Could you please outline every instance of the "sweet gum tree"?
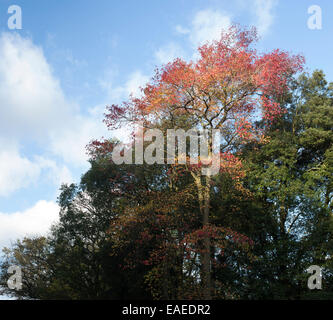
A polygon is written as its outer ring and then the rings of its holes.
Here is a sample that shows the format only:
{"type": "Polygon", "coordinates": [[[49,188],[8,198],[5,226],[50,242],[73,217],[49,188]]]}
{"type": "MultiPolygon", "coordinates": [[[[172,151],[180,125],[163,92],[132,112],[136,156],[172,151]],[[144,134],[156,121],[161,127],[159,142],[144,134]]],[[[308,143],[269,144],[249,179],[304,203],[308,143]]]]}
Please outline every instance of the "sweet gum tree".
{"type": "MultiPolygon", "coordinates": [[[[141,88],[142,94],[141,98],[132,97],[121,105],[113,105],[109,107],[104,121],[111,130],[117,127],[122,123],[140,121],[146,129],[160,127],[162,120],[180,117],[188,117],[196,129],[207,130],[208,152],[208,160],[214,156],[212,130],[218,130],[220,134],[219,148],[218,152],[219,160],[219,169],[217,173],[227,170],[233,172],[236,180],[240,178],[241,172],[241,163],[237,157],[237,151],[239,146],[254,140],[262,140],[264,136],[264,129],[256,127],[256,120],[263,119],[267,127],[284,112],[279,103],[280,100],[289,89],[289,80],[298,72],[302,70],[304,59],[301,55],[293,55],[278,49],[265,53],[260,53],[254,48],[258,39],[255,28],[247,29],[232,25],[228,30],[222,31],[220,39],[203,45],[198,48],[199,58],[195,61],[188,62],[177,59],[155,70],[155,74],[151,80],[145,87],[141,88]]],[[[197,189],[197,199],[202,217],[202,231],[204,246],[201,258],[202,270],[202,280],[205,298],[210,300],[212,291],[211,276],[211,257],[214,252],[213,244],[211,240],[214,229],[210,224],[210,198],[213,182],[213,172],[209,171],[211,163],[204,158],[200,158],[200,162],[196,165],[190,165],[190,158],[184,166],[190,172],[197,189]],[[206,174],[203,174],[202,168],[206,168],[206,174]]]]}

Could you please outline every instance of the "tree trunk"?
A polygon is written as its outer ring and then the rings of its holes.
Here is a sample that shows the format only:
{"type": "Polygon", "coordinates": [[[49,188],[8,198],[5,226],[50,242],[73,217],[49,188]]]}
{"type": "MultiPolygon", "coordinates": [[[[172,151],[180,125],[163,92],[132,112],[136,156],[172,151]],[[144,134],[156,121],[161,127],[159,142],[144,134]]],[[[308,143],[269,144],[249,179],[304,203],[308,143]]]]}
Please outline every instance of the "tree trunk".
{"type": "MultiPolygon", "coordinates": [[[[191,173],[197,186],[198,192],[198,197],[200,209],[201,213],[203,217],[203,229],[209,225],[210,201],[210,197],[211,179],[209,169],[207,175],[205,175],[204,184],[203,183],[203,176],[199,173],[198,175],[191,173]]],[[[203,295],[205,300],[211,300],[212,296],[211,295],[211,242],[210,235],[208,234],[204,236],[203,244],[204,250],[202,257],[202,273],[203,295]]],[[[212,137],[205,136],[203,140],[207,143],[208,149],[208,157],[212,158],[212,137]]]]}
{"type": "MultiPolygon", "coordinates": [[[[206,176],[205,183],[204,187],[202,184],[201,177],[193,175],[198,191],[198,199],[201,212],[203,216],[203,227],[207,227],[209,223],[210,201],[210,177],[206,176]]],[[[204,299],[209,300],[211,299],[211,280],[210,259],[211,243],[209,234],[204,239],[204,251],[202,257],[202,279],[204,295],[204,299]]]]}
{"type": "MultiPolygon", "coordinates": [[[[203,265],[203,269],[204,283],[203,281],[204,287],[204,299],[206,300],[210,300],[211,298],[211,265],[210,261],[211,255],[210,250],[211,252],[211,245],[210,236],[206,235],[204,239],[204,244],[203,265]]],[[[204,196],[203,220],[203,227],[208,226],[209,222],[210,202],[210,180],[209,176],[206,176],[206,182],[204,196]]]]}

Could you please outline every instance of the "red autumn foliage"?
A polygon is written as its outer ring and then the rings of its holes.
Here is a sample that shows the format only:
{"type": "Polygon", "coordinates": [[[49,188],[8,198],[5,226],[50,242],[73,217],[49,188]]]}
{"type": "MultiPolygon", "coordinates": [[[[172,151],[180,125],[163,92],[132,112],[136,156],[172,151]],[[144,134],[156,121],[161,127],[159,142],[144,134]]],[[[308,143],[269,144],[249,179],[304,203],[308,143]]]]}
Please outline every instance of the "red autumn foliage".
{"type": "Polygon", "coordinates": [[[119,106],[113,105],[108,108],[105,121],[109,128],[114,128],[118,126],[120,119],[128,118],[132,121],[142,121],[147,125],[162,118],[163,114],[181,114],[188,113],[197,118],[200,126],[204,128],[222,128],[226,126],[232,126],[245,140],[250,138],[249,132],[253,131],[253,122],[251,118],[260,108],[264,119],[271,121],[282,112],[277,99],[288,90],[288,81],[296,72],[301,71],[305,59],[299,55],[293,56],[286,52],[278,50],[262,54],[258,53],[253,47],[257,39],[256,29],[245,30],[233,25],[229,30],[222,33],[220,41],[214,41],[197,48],[200,55],[199,60],[188,62],[178,59],[157,69],[153,78],[142,90],[143,96],[139,98],[132,97],[129,101],[119,106]]]}

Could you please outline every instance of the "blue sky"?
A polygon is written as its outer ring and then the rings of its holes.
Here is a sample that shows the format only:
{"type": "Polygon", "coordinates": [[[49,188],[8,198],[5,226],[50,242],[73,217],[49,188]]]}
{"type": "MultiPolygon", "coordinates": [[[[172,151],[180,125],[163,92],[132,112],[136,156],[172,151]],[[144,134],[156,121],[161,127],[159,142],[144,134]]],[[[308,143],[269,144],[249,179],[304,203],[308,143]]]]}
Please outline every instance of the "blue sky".
{"type": "Polygon", "coordinates": [[[105,105],[122,101],[131,93],[138,94],[138,89],[152,76],[154,68],[177,57],[188,59],[194,58],[195,48],[200,44],[218,37],[221,29],[232,22],[257,26],[261,37],[258,48],[263,51],[279,48],[305,55],[307,70],[323,69],[329,80],[333,80],[332,52],[333,12],[333,1],[317,0],[290,1],[284,0],[238,0],[234,1],[200,0],[131,0],[117,1],[59,0],[55,1],[35,0],[0,0],[0,206],[0,247],[26,234],[40,234],[46,232],[51,223],[57,220],[58,210],[56,199],[61,182],[77,182],[88,167],[84,146],[92,139],[107,135],[124,136],[122,132],[107,133],[102,121],[105,105]],[[9,18],[8,7],[14,4],[22,8],[22,30],[9,30],[7,23],[9,18]],[[322,30],[312,30],[308,28],[308,8],[312,5],[319,5],[322,10],[322,30]]]}

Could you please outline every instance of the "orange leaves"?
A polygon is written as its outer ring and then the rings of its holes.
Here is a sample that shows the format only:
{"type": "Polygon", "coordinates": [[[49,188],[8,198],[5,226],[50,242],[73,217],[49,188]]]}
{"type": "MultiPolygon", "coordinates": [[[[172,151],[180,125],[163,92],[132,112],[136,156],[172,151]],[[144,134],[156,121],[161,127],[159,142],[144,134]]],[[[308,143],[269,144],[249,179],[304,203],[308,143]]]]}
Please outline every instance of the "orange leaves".
{"type": "Polygon", "coordinates": [[[245,140],[249,140],[253,138],[252,128],[252,124],[246,118],[242,117],[235,120],[235,127],[238,135],[241,139],[245,140]]]}
{"type": "MultiPolygon", "coordinates": [[[[276,50],[260,55],[253,47],[257,40],[257,35],[255,29],[243,29],[233,25],[229,30],[222,31],[220,41],[214,41],[197,48],[201,58],[194,62],[188,62],[178,59],[157,69],[153,78],[142,90],[143,95],[140,99],[132,97],[121,106],[111,106],[106,117],[107,124],[111,127],[116,125],[120,119],[126,116],[133,121],[141,121],[153,124],[160,120],[162,115],[187,113],[194,117],[201,126],[209,129],[221,128],[233,119],[237,120],[240,114],[246,114],[248,119],[261,108],[263,109],[263,116],[270,121],[281,114],[281,109],[277,102],[277,97],[288,89],[288,81],[291,76],[302,69],[304,58],[300,56],[292,56],[282,50],[276,50]]],[[[244,139],[251,139],[250,131],[254,124],[248,120],[246,124],[235,127],[240,137],[244,139]]]]}
{"type": "Polygon", "coordinates": [[[242,170],[243,168],[241,160],[232,154],[228,152],[224,152],[226,153],[221,154],[221,167],[220,172],[224,173],[228,173],[234,180],[237,180],[241,178],[245,175],[244,171],[242,170]]]}
{"type": "Polygon", "coordinates": [[[169,63],[163,67],[160,79],[158,79],[158,83],[160,86],[163,84],[171,88],[173,87],[179,89],[185,90],[192,87],[195,83],[196,77],[195,70],[192,63],[187,63],[180,59],[175,59],[173,62],[169,63]]]}
{"type": "Polygon", "coordinates": [[[270,53],[264,54],[257,62],[258,68],[262,71],[258,73],[257,82],[264,87],[265,94],[278,95],[283,93],[283,91],[287,89],[287,80],[295,73],[302,70],[302,67],[305,61],[303,56],[299,55],[290,56],[287,52],[276,49],[270,53]]]}

